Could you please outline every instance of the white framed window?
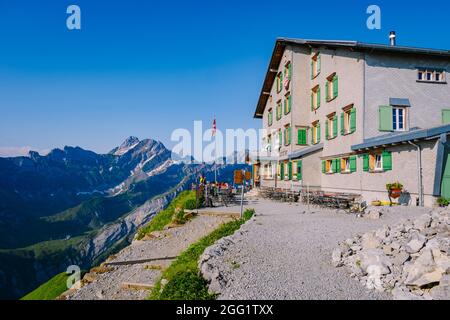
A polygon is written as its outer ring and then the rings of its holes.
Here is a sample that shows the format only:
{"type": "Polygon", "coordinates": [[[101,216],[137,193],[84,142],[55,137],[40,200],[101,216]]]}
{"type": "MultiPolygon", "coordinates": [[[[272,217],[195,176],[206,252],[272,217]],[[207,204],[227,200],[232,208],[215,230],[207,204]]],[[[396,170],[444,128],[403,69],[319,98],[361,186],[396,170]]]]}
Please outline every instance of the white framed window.
{"type": "Polygon", "coordinates": [[[441,82],[441,83],[445,82],[445,73],[443,70],[429,69],[419,69],[418,72],[417,80],[423,82],[441,82]]]}
{"type": "Polygon", "coordinates": [[[382,155],[381,153],[379,154],[375,154],[374,157],[374,170],[377,171],[383,170],[383,164],[382,155]]]}
{"type": "Polygon", "coordinates": [[[394,107],[392,108],[393,116],[393,130],[396,131],[404,131],[406,126],[405,127],[406,112],[406,108],[402,107],[394,107]]]}
{"type": "Polygon", "coordinates": [[[347,158],[342,158],[341,161],[341,172],[349,172],[351,171],[350,166],[350,158],[346,157],[347,158]]]}
{"type": "Polygon", "coordinates": [[[326,173],[328,173],[332,174],[333,172],[333,161],[331,160],[326,160],[326,173]]]}
{"type": "Polygon", "coordinates": [[[268,179],[273,179],[273,170],[272,163],[270,162],[264,166],[265,171],[264,174],[267,180],[268,179]]]}
{"type": "Polygon", "coordinates": [[[318,76],[321,70],[321,58],[320,53],[316,53],[311,59],[311,77],[312,79],[318,76]]]}

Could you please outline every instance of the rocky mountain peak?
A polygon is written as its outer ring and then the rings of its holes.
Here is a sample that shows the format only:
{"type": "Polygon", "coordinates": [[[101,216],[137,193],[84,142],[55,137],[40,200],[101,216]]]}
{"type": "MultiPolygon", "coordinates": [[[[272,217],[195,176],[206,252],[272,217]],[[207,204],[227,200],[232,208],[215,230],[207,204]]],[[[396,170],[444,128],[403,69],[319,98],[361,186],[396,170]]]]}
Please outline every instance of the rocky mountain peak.
{"type": "Polygon", "coordinates": [[[134,136],[130,136],[117,148],[114,149],[110,152],[113,153],[115,155],[122,155],[124,154],[139,144],[140,140],[136,137],[134,136]]]}
{"type": "Polygon", "coordinates": [[[120,146],[119,148],[123,148],[130,147],[138,143],[139,143],[140,140],[137,137],[133,136],[129,136],[120,146]]]}

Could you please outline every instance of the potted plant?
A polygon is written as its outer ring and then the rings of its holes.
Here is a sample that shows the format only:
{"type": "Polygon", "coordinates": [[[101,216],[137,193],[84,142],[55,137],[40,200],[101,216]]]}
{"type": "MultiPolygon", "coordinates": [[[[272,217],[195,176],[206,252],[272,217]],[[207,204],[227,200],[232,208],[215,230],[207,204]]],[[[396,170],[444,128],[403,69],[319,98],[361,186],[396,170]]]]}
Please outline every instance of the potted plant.
{"type": "Polygon", "coordinates": [[[390,183],[386,184],[386,189],[387,189],[390,202],[390,205],[392,205],[392,201],[391,198],[393,198],[395,199],[400,197],[403,189],[403,185],[400,182],[396,181],[398,182],[390,183]]]}

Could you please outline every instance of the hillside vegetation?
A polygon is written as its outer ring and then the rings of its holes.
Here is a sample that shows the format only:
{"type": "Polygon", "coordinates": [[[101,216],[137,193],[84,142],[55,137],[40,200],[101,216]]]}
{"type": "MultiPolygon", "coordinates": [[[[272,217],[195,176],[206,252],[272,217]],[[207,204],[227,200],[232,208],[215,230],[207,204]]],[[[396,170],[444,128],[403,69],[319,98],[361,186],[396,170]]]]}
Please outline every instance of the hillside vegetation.
{"type": "Polygon", "coordinates": [[[139,229],[137,235],[138,240],[142,239],[145,235],[150,233],[154,231],[158,231],[163,229],[167,225],[172,222],[175,217],[177,210],[181,213],[186,209],[191,210],[197,207],[196,195],[194,191],[187,190],[180,193],[171,203],[167,208],[157,213],[147,225],[139,229]]]}
{"type": "Polygon", "coordinates": [[[198,260],[206,248],[212,245],[218,240],[232,234],[241,227],[241,225],[251,218],[254,213],[254,209],[247,209],[244,213],[243,219],[239,219],[223,224],[211,233],[190,246],[187,250],[180,254],[176,260],[164,271],[161,278],[157,283],[151,293],[148,299],[157,300],[206,300],[215,299],[215,295],[209,293],[206,280],[200,276],[198,266],[198,260]],[[162,278],[168,281],[166,285],[162,287],[161,282],[162,278]]]}
{"type": "Polygon", "coordinates": [[[64,272],[57,275],[33,291],[21,298],[21,300],[52,300],[56,298],[60,295],[67,290],[67,280],[69,275],[64,272]]]}

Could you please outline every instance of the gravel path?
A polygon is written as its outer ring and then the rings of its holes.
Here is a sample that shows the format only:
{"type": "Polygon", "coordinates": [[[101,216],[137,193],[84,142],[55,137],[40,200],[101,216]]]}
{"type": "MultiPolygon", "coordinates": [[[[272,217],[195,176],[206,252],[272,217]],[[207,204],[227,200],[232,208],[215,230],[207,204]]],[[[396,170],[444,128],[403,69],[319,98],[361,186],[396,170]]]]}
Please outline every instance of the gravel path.
{"type": "MultiPolygon", "coordinates": [[[[68,295],[66,299],[83,300],[96,300],[100,299],[113,300],[134,300],[145,299],[149,294],[148,290],[143,290],[125,289],[121,287],[124,282],[154,284],[161,274],[161,270],[167,267],[174,260],[172,259],[128,265],[112,266],[110,271],[102,274],[94,274],[95,280],[76,291],[68,295]]],[[[221,216],[211,216],[199,215],[182,226],[158,232],[158,237],[149,239],[144,241],[135,241],[129,246],[125,248],[112,259],[107,262],[117,262],[167,257],[176,257],[190,245],[211,232],[224,222],[230,221],[231,217],[221,216]]]]}
{"type": "Polygon", "coordinates": [[[429,209],[410,207],[396,207],[395,213],[388,213],[378,220],[372,220],[334,211],[314,208],[312,213],[303,213],[307,208],[299,204],[290,204],[262,200],[249,202],[248,207],[256,208],[256,216],[231,238],[232,242],[221,256],[215,256],[207,262],[218,269],[227,284],[220,289],[219,299],[390,299],[390,295],[366,290],[358,281],[354,280],[344,268],[336,268],[331,265],[331,254],[340,242],[358,233],[370,231],[386,224],[390,225],[398,223],[402,219],[416,217],[429,209]]]}

